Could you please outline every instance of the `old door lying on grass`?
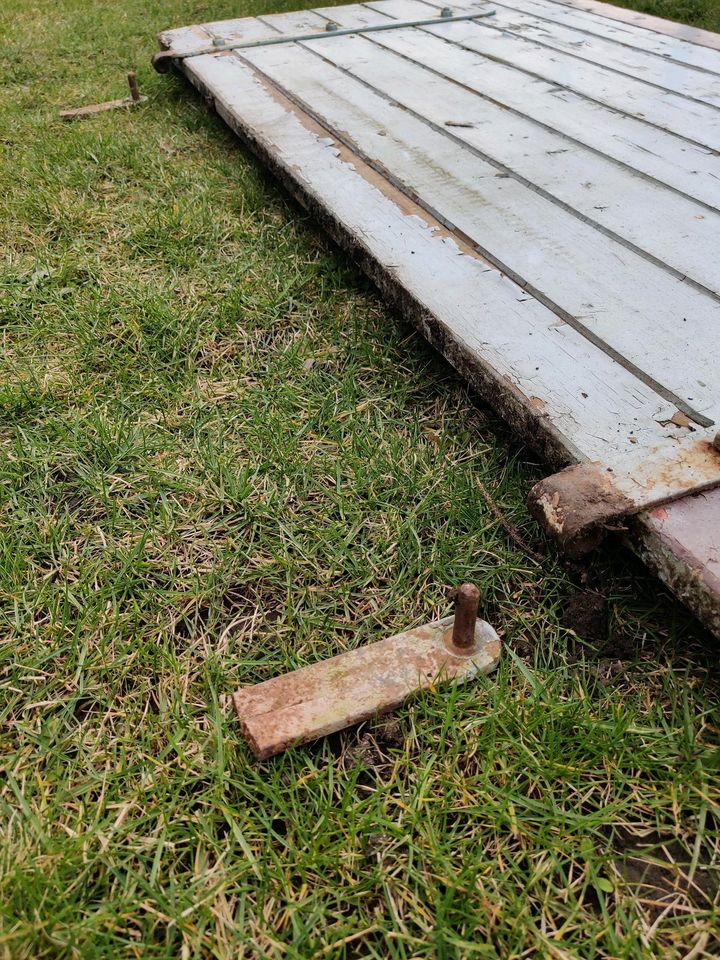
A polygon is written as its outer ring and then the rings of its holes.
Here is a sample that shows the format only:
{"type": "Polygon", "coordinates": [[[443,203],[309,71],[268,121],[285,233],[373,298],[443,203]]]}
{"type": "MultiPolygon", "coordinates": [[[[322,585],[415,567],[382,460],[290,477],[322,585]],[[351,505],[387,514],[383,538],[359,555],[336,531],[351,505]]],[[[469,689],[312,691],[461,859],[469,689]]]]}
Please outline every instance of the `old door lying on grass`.
{"type": "Polygon", "coordinates": [[[557,467],[580,464],[541,483],[533,496],[535,512],[566,544],[623,516],[636,550],[711,628],[720,632],[720,454],[713,446],[720,416],[720,36],[584,0],[506,0],[490,3],[460,2],[447,9],[437,0],[380,0],[376,2],[204,24],[164,32],[158,68],[177,65],[342,245],[350,249],[387,297],[402,308],[467,379],[557,467]]]}

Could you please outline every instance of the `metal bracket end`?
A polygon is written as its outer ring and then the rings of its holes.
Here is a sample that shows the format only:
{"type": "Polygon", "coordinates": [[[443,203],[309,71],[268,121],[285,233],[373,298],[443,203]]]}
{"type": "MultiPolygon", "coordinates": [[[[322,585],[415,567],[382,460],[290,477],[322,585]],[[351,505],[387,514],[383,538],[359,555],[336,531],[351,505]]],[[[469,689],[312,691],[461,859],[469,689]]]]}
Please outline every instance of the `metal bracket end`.
{"type": "Polygon", "coordinates": [[[151,65],[159,74],[165,74],[169,72],[177,56],[170,50],[164,50],[155,53],[151,59],[151,65]]]}
{"type": "Polygon", "coordinates": [[[528,499],[530,512],[569,554],[582,555],[597,546],[609,528],[622,518],[707,490],[720,486],[720,456],[712,438],[691,436],[682,443],[669,443],[640,451],[613,468],[605,464],[589,461],[571,466],[539,482],[531,489],[528,499]]]}
{"type": "Polygon", "coordinates": [[[440,683],[461,683],[481,674],[489,674],[498,666],[502,645],[497,633],[485,621],[476,621],[473,644],[458,650],[449,647],[448,635],[453,633],[454,617],[449,617],[367,645],[329,659],[239,690],[232,697],[244,738],[257,758],[266,759],[290,747],[305,743],[392,710],[412,695],[424,689],[433,689],[440,683]]]}
{"type": "Polygon", "coordinates": [[[614,486],[612,472],[597,463],[581,463],[567,468],[535,484],[528,495],[529,510],[546,532],[556,539],[563,550],[570,555],[579,556],[589,552],[599,545],[606,533],[605,525],[623,516],[637,512],[638,507],[614,486]]]}

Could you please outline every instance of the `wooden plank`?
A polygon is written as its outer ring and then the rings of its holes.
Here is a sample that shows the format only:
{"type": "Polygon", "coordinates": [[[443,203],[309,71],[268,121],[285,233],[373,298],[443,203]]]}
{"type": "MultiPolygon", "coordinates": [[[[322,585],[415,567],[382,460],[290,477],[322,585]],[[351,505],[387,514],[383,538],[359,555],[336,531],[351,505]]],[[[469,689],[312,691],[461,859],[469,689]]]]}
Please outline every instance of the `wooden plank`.
{"type": "Polygon", "coordinates": [[[503,0],[502,7],[533,14],[547,21],[564,25],[594,36],[599,36],[625,46],[646,51],[660,57],[720,75],[720,50],[712,50],[673,36],[668,36],[636,26],[629,26],[592,12],[581,12],[550,0],[503,0]]]}
{"type": "Polygon", "coordinates": [[[720,635],[720,488],[711,491],[687,497],[638,516],[631,521],[632,546],[644,561],[700,619],[716,636],[720,635]]]}
{"type": "Polygon", "coordinates": [[[710,31],[626,8],[616,6],[603,0],[554,0],[559,4],[586,12],[592,13],[637,27],[684,40],[684,41],[716,50],[720,50],[720,35],[710,31]]]}
{"type": "MultiPolygon", "coordinates": [[[[618,75],[598,65],[580,60],[560,50],[549,50],[532,39],[510,34],[490,25],[490,20],[473,22],[451,22],[423,28],[445,40],[524,70],[539,79],[552,82],[562,88],[577,93],[676,134],[691,142],[720,152],[720,111],[711,105],[690,100],[676,93],[663,91],[640,80],[618,75]]],[[[389,10],[397,19],[409,19],[417,15],[417,10],[428,6],[419,0],[381,0],[370,5],[378,11],[389,10]]],[[[452,9],[462,12],[476,8],[475,3],[457,2],[452,9]]]]}
{"type": "MultiPolygon", "coordinates": [[[[278,31],[272,26],[254,17],[212,22],[201,26],[195,26],[172,29],[161,32],[159,36],[161,46],[181,55],[207,47],[216,39],[241,42],[267,39],[277,35],[278,31]]],[[[325,20],[318,20],[318,32],[323,32],[325,20]]]]}
{"type": "Polygon", "coordinates": [[[428,27],[433,33],[476,52],[516,65],[536,76],[610,106],[614,109],[676,134],[692,142],[720,152],[720,117],[714,107],[689,100],[675,93],[662,91],[630,77],[623,77],[608,71],[599,66],[575,59],[559,51],[548,54],[548,48],[522,37],[509,35],[478,24],[450,23],[444,28],[428,27]]]}
{"type": "MultiPolygon", "coordinates": [[[[243,56],[296,98],[328,129],[342,132],[342,140],[392,178],[433,214],[440,210],[443,222],[461,231],[496,266],[557,313],[616,356],[622,356],[635,371],[642,371],[683,403],[683,407],[720,420],[720,398],[715,351],[720,313],[718,302],[605,235],[513,177],[468,152],[459,144],[306,50],[294,46],[261,48],[243,51],[243,56]]],[[[331,43],[337,56],[344,45],[365,44],[364,40],[341,37],[331,43]]],[[[370,45],[370,70],[374,69],[377,50],[370,45]]]]}
{"type": "MultiPolygon", "coordinates": [[[[331,44],[305,46],[415,113],[433,122],[440,129],[516,175],[519,179],[618,238],[664,263],[713,292],[720,295],[720,271],[717,253],[720,248],[720,214],[670,191],[630,169],[578,145],[524,117],[520,117],[393,54],[380,39],[376,49],[372,38],[341,38],[331,44]]],[[[415,31],[399,31],[409,49],[416,40],[429,39],[415,31]]]]}
{"type": "MultiPolygon", "coordinates": [[[[269,14],[258,17],[259,20],[271,27],[274,31],[290,35],[299,34],[312,31],[325,32],[327,25],[333,17],[329,16],[322,16],[314,10],[304,10],[299,12],[269,14]]],[[[433,8],[426,6],[423,12],[425,16],[430,17],[433,13],[433,8]]],[[[375,22],[383,22],[384,18],[375,16],[375,22]]]]}
{"type": "Polygon", "coordinates": [[[659,424],[671,415],[671,406],[614,360],[597,350],[580,334],[490,266],[426,212],[394,191],[352,154],[343,151],[328,132],[310,124],[281,96],[233,57],[204,56],[184,61],[183,68],[204,93],[212,91],[219,114],[244,137],[323,220],[336,238],[346,240],[387,294],[400,299],[427,335],[472,382],[516,423],[527,422],[545,451],[556,463],[581,458],[600,459],[615,451],[619,460],[638,443],[652,443],[683,431],[659,424]],[[503,317],[502,324],[484,322],[489,317],[503,317]]]}
{"type": "MultiPolygon", "coordinates": [[[[720,158],[708,150],[689,144],[681,138],[614,111],[603,105],[542,82],[511,66],[496,62],[450,44],[424,30],[402,31],[373,35],[372,42],[398,53],[478,93],[484,98],[546,129],[560,133],[572,143],[584,145],[711,207],[719,207],[718,180],[720,176],[720,158]]],[[[336,20],[345,26],[355,22],[356,12],[363,11],[368,19],[367,10],[357,5],[335,8],[336,20]]]]}
{"type": "Polygon", "coordinates": [[[582,61],[597,64],[607,71],[611,71],[677,94],[716,106],[720,105],[720,76],[697,70],[628,46],[622,47],[614,42],[595,35],[585,34],[574,28],[542,20],[538,17],[510,9],[499,3],[495,7],[495,15],[488,27],[533,40],[544,48],[561,51],[582,61]]]}

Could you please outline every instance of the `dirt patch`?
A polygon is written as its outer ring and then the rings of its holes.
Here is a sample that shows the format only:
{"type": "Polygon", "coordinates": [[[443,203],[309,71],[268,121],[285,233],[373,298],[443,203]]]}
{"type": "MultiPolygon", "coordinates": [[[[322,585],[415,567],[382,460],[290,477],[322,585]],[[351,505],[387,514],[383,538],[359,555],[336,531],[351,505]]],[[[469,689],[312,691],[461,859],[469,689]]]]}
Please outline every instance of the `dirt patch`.
{"type": "Polygon", "coordinates": [[[231,585],[221,599],[222,608],[236,618],[245,616],[251,620],[258,617],[265,623],[273,623],[281,618],[283,604],[285,597],[284,592],[279,592],[277,587],[261,581],[256,583],[231,585]]]}
{"type": "Polygon", "coordinates": [[[644,831],[638,836],[625,826],[616,831],[612,846],[617,854],[613,861],[614,868],[625,884],[631,887],[642,908],[655,918],[665,911],[679,915],[690,909],[710,909],[720,889],[720,877],[717,869],[700,860],[693,871],[691,854],[681,842],[672,837],[664,837],[653,831],[644,831]]]}
{"type": "Polygon", "coordinates": [[[403,747],[406,739],[402,724],[392,713],[363,725],[359,728],[340,732],[328,738],[332,750],[346,772],[359,767],[356,786],[360,792],[373,790],[378,782],[386,781],[394,767],[393,752],[403,747]]]}
{"type": "Polygon", "coordinates": [[[385,717],[378,719],[373,726],[372,731],[374,736],[378,743],[384,746],[399,748],[403,746],[405,741],[405,736],[402,724],[394,715],[390,714],[385,717]]]}
{"type": "Polygon", "coordinates": [[[608,640],[608,600],[600,594],[590,591],[582,591],[570,598],[563,608],[560,620],[564,627],[574,632],[578,638],[594,645],[606,645],[608,640]]]}
{"type": "Polygon", "coordinates": [[[606,682],[625,671],[627,662],[637,659],[639,652],[637,641],[630,635],[619,629],[613,629],[610,604],[603,594],[589,589],[573,595],[563,607],[560,618],[561,625],[573,633],[577,640],[569,645],[569,659],[571,663],[582,659],[598,661],[594,673],[601,682],[606,682]]]}

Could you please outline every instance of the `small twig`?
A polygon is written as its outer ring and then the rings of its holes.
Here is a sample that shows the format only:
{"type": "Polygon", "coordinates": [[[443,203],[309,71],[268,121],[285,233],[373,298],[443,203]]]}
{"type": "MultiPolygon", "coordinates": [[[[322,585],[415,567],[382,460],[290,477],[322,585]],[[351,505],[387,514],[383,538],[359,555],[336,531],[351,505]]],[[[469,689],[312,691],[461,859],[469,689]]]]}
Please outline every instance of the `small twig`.
{"type": "Polygon", "coordinates": [[[528,544],[518,529],[512,522],[507,519],[495,503],[490,493],[481,480],[475,478],[478,487],[490,511],[514,543],[525,553],[537,563],[541,564],[545,561],[545,557],[528,544]]]}

